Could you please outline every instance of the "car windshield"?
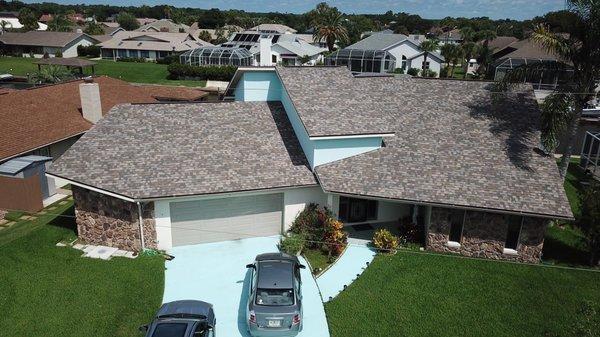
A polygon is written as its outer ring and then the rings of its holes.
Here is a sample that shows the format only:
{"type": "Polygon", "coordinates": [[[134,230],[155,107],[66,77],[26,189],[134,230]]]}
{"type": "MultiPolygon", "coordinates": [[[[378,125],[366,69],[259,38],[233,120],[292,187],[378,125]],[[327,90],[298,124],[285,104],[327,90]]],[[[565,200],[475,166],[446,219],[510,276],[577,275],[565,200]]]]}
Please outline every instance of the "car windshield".
{"type": "Polygon", "coordinates": [[[256,305],[275,306],[289,306],[294,304],[294,297],[292,289],[262,289],[258,288],[256,296],[256,305]]]}
{"type": "Polygon", "coordinates": [[[187,323],[159,323],[154,330],[152,337],[184,337],[187,327],[187,323]]]}

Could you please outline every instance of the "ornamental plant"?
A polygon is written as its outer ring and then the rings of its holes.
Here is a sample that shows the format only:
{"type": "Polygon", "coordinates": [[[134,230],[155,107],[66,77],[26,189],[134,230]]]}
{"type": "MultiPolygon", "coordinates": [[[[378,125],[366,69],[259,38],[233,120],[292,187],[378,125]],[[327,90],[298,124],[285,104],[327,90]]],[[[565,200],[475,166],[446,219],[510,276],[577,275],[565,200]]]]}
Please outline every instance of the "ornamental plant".
{"type": "Polygon", "coordinates": [[[330,259],[340,255],[346,246],[347,242],[347,236],[343,229],[343,224],[335,218],[331,212],[326,208],[322,208],[315,204],[309,204],[297,217],[292,224],[290,231],[303,237],[306,241],[304,247],[311,249],[319,249],[328,255],[330,259]]]}
{"type": "Polygon", "coordinates": [[[375,232],[372,241],[373,245],[381,252],[385,252],[393,254],[397,251],[399,245],[399,241],[397,237],[390,232],[389,230],[385,229],[380,229],[375,232]]]}

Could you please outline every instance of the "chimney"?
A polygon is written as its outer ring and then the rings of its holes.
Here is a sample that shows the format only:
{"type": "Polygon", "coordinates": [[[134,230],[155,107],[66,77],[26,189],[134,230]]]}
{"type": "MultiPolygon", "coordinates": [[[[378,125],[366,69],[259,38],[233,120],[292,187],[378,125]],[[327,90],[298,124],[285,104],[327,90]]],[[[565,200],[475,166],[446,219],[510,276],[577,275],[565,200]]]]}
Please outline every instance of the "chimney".
{"type": "Polygon", "coordinates": [[[92,77],[84,79],[84,82],[79,85],[80,98],[81,102],[82,114],[85,119],[94,124],[98,122],[102,117],[102,110],[101,105],[100,92],[98,83],[94,83],[92,77]]]}
{"type": "Polygon", "coordinates": [[[260,45],[260,66],[272,66],[271,55],[271,47],[272,43],[271,38],[260,38],[259,47],[260,45]]]}

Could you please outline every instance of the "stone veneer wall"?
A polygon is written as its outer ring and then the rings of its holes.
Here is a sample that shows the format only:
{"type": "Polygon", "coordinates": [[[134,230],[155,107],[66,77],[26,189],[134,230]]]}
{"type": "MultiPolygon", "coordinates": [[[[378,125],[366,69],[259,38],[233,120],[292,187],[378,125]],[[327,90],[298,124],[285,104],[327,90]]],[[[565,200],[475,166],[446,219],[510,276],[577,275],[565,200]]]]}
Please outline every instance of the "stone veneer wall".
{"type": "MultiPolygon", "coordinates": [[[[108,246],[130,251],[140,251],[141,245],[137,204],[96,192],[75,186],[72,186],[78,234],[79,238],[89,244],[108,246]]],[[[156,248],[156,235],[154,215],[154,203],[143,203],[142,207],[144,227],[145,248],[156,248]]]]}
{"type": "Polygon", "coordinates": [[[427,236],[427,248],[434,251],[459,253],[466,256],[493,259],[503,259],[537,264],[540,260],[544,237],[549,220],[540,218],[525,217],[522,226],[517,249],[518,255],[511,255],[503,253],[508,228],[505,215],[496,213],[467,211],[463,228],[463,233],[459,247],[448,247],[447,243],[449,239],[450,227],[449,217],[451,209],[435,207],[432,210],[431,219],[427,236]]]}

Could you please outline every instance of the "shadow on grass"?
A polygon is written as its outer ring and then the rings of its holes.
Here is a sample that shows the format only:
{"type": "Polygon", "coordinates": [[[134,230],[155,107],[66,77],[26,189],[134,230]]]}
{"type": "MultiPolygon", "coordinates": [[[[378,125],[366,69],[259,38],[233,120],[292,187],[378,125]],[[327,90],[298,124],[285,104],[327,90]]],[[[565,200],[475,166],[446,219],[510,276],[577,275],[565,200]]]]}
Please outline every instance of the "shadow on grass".
{"type": "Polygon", "coordinates": [[[583,267],[588,267],[588,253],[584,246],[583,238],[573,229],[569,227],[562,228],[553,227],[549,228],[544,242],[542,259],[545,261],[563,265],[583,267]]]}
{"type": "Polygon", "coordinates": [[[75,234],[77,233],[77,227],[75,219],[74,206],[72,206],[67,209],[61,213],[61,215],[56,217],[47,223],[48,225],[67,229],[71,231],[75,234]]]}

